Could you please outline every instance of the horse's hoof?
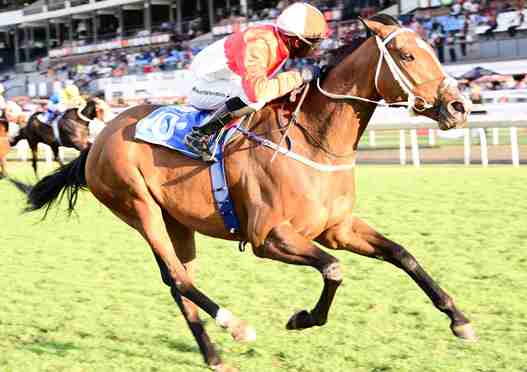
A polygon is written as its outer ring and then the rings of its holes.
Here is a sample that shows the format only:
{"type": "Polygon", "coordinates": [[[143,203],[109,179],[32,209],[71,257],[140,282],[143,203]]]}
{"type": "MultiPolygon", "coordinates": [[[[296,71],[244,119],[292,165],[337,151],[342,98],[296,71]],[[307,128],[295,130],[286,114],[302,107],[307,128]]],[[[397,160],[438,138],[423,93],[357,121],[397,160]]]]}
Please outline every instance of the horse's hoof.
{"type": "Polygon", "coordinates": [[[452,331],[454,335],[466,341],[474,342],[478,342],[478,338],[474,329],[470,323],[455,326],[451,326],[452,331]]]}
{"type": "Polygon", "coordinates": [[[229,330],[234,340],[237,342],[245,343],[246,342],[252,342],[256,340],[256,330],[252,327],[242,320],[238,320],[233,326],[229,326],[229,330]]]}
{"type": "Polygon", "coordinates": [[[210,366],[211,369],[216,372],[239,372],[239,370],[237,368],[228,366],[222,363],[212,366],[210,366]]]}
{"type": "Polygon", "coordinates": [[[286,329],[291,330],[299,330],[309,328],[313,326],[314,324],[311,314],[307,311],[305,309],[294,314],[289,320],[286,326],[286,329]]]}

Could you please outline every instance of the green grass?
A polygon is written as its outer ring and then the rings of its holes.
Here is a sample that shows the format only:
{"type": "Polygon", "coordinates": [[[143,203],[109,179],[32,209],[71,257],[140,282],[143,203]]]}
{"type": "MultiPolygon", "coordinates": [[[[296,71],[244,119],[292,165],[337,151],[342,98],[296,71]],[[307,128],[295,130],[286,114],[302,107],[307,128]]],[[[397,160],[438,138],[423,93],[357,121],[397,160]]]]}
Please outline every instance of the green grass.
{"type": "MultiPolygon", "coordinates": [[[[473,323],[481,339],[475,344],[460,342],[450,332],[448,319],[434,308],[417,286],[402,272],[388,264],[343,252],[335,252],[345,267],[345,277],[326,326],[301,332],[288,332],[283,325],[294,311],[313,306],[321,290],[321,276],[313,270],[258,259],[249,252],[239,253],[236,244],[199,237],[199,268],[198,285],[215,300],[255,326],[259,336],[254,344],[238,345],[207,318],[207,328],[226,362],[245,371],[329,371],[333,372],[444,371],[462,372],[527,371],[527,219],[526,214],[527,168],[491,167],[487,169],[458,167],[359,167],[358,172],[358,198],[357,213],[391,238],[405,245],[437,281],[450,293],[473,323]]],[[[0,181],[1,228],[0,269],[0,371],[206,371],[198,349],[167,289],[162,284],[152,255],[138,234],[119,221],[86,192],[78,204],[78,218],[67,219],[60,213],[52,212],[44,223],[38,223],[40,215],[20,215],[24,199],[7,181],[0,181]]],[[[14,174],[30,179],[29,166],[19,165],[14,174]]]]}

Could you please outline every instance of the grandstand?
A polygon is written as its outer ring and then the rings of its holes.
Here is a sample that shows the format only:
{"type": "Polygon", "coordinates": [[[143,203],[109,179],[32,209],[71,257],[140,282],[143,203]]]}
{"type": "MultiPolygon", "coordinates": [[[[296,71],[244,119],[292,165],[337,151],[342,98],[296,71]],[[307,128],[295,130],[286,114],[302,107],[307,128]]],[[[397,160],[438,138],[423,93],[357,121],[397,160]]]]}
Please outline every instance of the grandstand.
{"type": "MultiPolygon", "coordinates": [[[[83,54],[130,47],[141,47],[191,39],[211,31],[217,36],[230,32],[250,22],[273,19],[281,9],[292,1],[282,0],[103,0],[38,0],[30,4],[9,0],[0,14],[0,31],[3,35],[4,42],[0,70],[16,64],[20,72],[31,70],[30,64],[42,58],[62,58],[66,56],[83,54]]],[[[351,17],[366,10],[372,13],[393,4],[393,0],[320,0],[314,2],[327,16],[330,21],[338,21],[351,17]]]]}

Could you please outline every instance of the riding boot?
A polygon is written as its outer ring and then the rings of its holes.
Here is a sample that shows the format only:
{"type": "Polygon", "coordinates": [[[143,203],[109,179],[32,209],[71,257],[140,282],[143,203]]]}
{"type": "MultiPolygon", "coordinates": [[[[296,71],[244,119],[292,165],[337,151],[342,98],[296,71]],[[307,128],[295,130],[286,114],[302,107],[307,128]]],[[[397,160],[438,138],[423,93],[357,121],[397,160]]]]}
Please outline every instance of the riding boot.
{"type": "Polygon", "coordinates": [[[240,99],[236,97],[227,101],[209,117],[206,123],[198,127],[193,127],[191,132],[186,135],[184,139],[184,143],[201,155],[202,159],[207,162],[214,162],[216,159],[209,149],[209,143],[212,136],[235,118],[244,116],[255,111],[248,106],[240,99]]]}

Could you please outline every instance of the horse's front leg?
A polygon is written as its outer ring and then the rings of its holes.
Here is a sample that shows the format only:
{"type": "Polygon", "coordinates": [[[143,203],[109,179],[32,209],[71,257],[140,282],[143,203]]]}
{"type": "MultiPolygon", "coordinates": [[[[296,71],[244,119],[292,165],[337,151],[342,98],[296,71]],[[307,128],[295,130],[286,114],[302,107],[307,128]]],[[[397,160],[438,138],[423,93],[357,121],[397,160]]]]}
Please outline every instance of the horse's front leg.
{"type": "Polygon", "coordinates": [[[342,281],[342,275],[340,265],[337,259],[320,249],[316,245],[293,230],[290,225],[283,225],[273,228],[262,245],[253,248],[254,254],[259,257],[272,259],[291,264],[312,266],[318,270],[322,274],[324,281],[322,293],[316,306],[310,311],[304,310],[293,315],[287,323],[287,329],[303,329],[315,326],[320,326],[326,323],[330,307],[337,289],[342,281]]]}
{"type": "MultiPolygon", "coordinates": [[[[198,315],[198,307],[193,303],[187,299],[183,298],[175,286],[165,264],[159,256],[155,255],[156,260],[160,269],[162,280],[171,290],[171,294],[181,311],[194,337],[197,342],[205,362],[212,369],[216,372],[237,372],[238,369],[225,365],[222,361],[210,339],[198,315]]],[[[184,260],[184,265],[188,272],[189,276],[193,278],[194,274],[193,266],[194,258],[190,261],[184,260]]]]}
{"type": "Polygon", "coordinates": [[[405,271],[428,296],[436,308],[447,315],[451,321],[450,328],[456,336],[467,340],[476,341],[477,339],[475,332],[468,319],[455,305],[452,299],[429,275],[420,265],[414,257],[403,247],[387,238],[356,217],[350,217],[348,220],[325,231],[317,240],[323,245],[329,248],[346,250],[365,256],[384,260],[391,263],[405,271]]]}

